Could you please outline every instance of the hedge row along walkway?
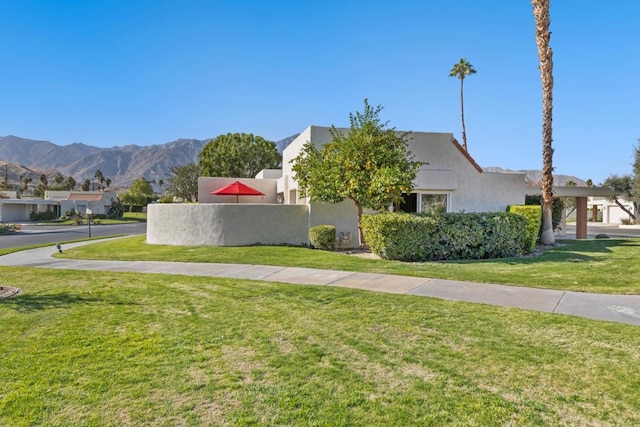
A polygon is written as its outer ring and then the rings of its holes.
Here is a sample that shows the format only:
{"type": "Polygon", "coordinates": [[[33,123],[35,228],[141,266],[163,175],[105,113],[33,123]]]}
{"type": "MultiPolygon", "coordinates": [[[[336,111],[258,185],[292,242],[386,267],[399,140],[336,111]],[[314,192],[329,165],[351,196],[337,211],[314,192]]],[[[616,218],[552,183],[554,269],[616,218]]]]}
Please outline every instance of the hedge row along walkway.
{"type": "MultiPolygon", "coordinates": [[[[447,299],[585,317],[593,319],[640,325],[640,295],[617,295],[585,293],[501,285],[463,282],[447,280],[317,269],[239,264],[193,263],[147,261],[118,261],[72,260],[54,258],[50,256],[57,251],[54,246],[0,255],[0,265],[60,269],[171,274],[247,279],[305,285],[336,286],[381,292],[447,299]]],[[[67,248],[95,242],[88,241],[64,245],[67,248]]]]}

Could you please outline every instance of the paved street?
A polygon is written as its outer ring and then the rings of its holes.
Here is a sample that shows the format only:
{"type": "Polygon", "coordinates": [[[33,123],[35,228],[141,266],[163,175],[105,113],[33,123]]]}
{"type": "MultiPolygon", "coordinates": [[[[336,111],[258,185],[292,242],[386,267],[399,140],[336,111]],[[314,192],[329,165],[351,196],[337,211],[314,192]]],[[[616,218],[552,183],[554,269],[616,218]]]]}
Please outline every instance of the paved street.
{"type": "MultiPolygon", "coordinates": [[[[46,244],[54,244],[65,241],[84,239],[89,237],[89,225],[70,226],[42,225],[24,223],[22,230],[19,232],[0,235],[0,249],[13,248],[35,245],[46,244]]],[[[146,234],[146,222],[134,222],[136,223],[105,225],[91,225],[91,237],[110,236],[124,234],[146,234]]]]}

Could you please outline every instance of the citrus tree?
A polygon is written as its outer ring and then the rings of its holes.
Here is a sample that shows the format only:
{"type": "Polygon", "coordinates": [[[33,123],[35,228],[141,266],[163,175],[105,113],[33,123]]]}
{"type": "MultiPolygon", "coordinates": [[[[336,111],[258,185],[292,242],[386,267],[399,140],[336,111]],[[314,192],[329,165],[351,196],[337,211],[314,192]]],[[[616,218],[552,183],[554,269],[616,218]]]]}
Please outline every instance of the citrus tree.
{"type": "Polygon", "coordinates": [[[297,157],[292,160],[292,167],[302,197],[309,197],[311,201],[330,203],[339,203],[347,199],[352,200],[357,207],[360,243],[364,245],[361,220],[364,209],[382,210],[402,200],[403,195],[411,192],[413,188],[413,181],[422,162],[413,161],[413,157],[408,150],[408,133],[389,128],[387,122],[381,122],[379,116],[382,106],[372,107],[365,98],[363,112],[350,113],[350,130],[344,132],[332,126],[330,132],[333,140],[319,149],[312,143],[305,144],[297,157]]]}

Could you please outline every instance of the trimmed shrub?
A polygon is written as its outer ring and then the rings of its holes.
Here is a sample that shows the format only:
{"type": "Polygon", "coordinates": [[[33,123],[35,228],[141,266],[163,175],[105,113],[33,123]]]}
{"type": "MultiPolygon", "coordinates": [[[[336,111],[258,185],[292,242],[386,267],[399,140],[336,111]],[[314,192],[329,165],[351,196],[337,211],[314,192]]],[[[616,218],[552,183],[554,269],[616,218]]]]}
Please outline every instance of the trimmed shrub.
{"type": "Polygon", "coordinates": [[[516,206],[509,206],[507,211],[512,213],[521,215],[525,217],[527,221],[527,234],[524,249],[526,253],[531,253],[535,248],[539,235],[541,226],[542,210],[542,206],[531,205],[527,206],[521,205],[516,206]]]}
{"type": "Polygon", "coordinates": [[[57,213],[52,211],[46,211],[42,212],[31,212],[30,215],[30,220],[33,221],[48,221],[57,219],[58,217],[57,213]]]}
{"type": "Polygon", "coordinates": [[[335,251],[336,235],[336,230],[335,226],[331,225],[319,225],[310,228],[309,233],[309,237],[311,245],[316,248],[322,250],[335,251]]]}
{"type": "MultiPolygon", "coordinates": [[[[554,231],[556,231],[559,225],[562,220],[562,217],[565,206],[563,199],[559,198],[554,198],[552,208],[552,226],[554,231]]],[[[542,206],[542,195],[525,195],[525,205],[538,205],[542,206]]]]}
{"type": "Polygon", "coordinates": [[[503,212],[489,212],[487,213],[445,213],[435,217],[402,213],[383,213],[364,216],[362,226],[365,239],[368,243],[372,252],[385,259],[408,261],[450,260],[500,258],[521,255],[526,242],[526,219],[520,215],[503,212]]]}

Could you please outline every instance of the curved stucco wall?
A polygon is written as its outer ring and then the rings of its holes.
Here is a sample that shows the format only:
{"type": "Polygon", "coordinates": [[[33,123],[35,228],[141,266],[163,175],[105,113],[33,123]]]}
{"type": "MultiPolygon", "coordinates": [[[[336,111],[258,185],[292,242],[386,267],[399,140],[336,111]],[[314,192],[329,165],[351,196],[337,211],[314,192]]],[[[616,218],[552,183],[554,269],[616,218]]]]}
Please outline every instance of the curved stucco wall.
{"type": "Polygon", "coordinates": [[[303,205],[253,204],[149,204],[147,216],[147,243],[183,246],[228,246],[267,245],[295,245],[308,244],[308,207],[303,205]]]}

